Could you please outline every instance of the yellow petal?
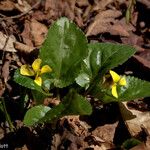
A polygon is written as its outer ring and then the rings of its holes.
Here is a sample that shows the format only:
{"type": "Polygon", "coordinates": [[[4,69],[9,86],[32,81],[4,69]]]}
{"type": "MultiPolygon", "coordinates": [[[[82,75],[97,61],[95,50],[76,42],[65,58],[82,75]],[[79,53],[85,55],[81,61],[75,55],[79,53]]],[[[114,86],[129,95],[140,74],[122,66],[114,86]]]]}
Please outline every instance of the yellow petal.
{"type": "Polygon", "coordinates": [[[34,76],[35,73],[34,72],[30,67],[29,65],[22,65],[20,69],[20,73],[21,75],[30,76],[34,76]]]}
{"type": "Polygon", "coordinates": [[[119,85],[125,86],[127,84],[126,81],[125,77],[122,77],[119,82],[119,85]]]}
{"type": "Polygon", "coordinates": [[[112,84],[112,95],[117,98],[118,98],[117,87],[115,83],[113,86],[112,84]]]}
{"type": "Polygon", "coordinates": [[[115,72],[111,70],[109,71],[111,76],[113,80],[113,82],[117,83],[120,79],[120,76],[115,72]]]}
{"type": "Polygon", "coordinates": [[[47,65],[44,65],[41,69],[41,74],[45,73],[52,72],[52,68],[47,65]]]}
{"type": "Polygon", "coordinates": [[[42,78],[40,77],[36,77],[34,81],[37,85],[41,86],[42,84],[42,78]]]}
{"type": "Polygon", "coordinates": [[[37,59],[32,63],[32,67],[35,72],[38,72],[39,71],[42,60],[38,58],[39,59],[37,59]]]}

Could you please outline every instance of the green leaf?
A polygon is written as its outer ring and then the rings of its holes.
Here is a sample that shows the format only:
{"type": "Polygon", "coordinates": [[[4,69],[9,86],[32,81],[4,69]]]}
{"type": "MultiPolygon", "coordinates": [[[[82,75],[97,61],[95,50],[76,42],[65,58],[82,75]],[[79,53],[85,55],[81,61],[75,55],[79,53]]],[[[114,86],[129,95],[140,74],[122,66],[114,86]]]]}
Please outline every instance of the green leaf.
{"type": "Polygon", "coordinates": [[[31,92],[34,100],[36,103],[36,105],[44,104],[43,103],[44,100],[47,96],[40,92],[35,90],[33,90],[31,92]]]}
{"type": "Polygon", "coordinates": [[[82,87],[85,87],[86,90],[89,86],[90,80],[90,79],[89,75],[85,73],[83,73],[79,74],[79,75],[76,79],[76,83],[82,87]]]}
{"type": "Polygon", "coordinates": [[[78,75],[81,69],[81,65],[84,58],[86,57],[87,53],[87,40],[85,36],[81,30],[72,22],[70,21],[66,18],[61,18],[52,25],[48,32],[47,38],[42,46],[40,50],[40,57],[42,60],[43,64],[47,64],[52,67],[53,71],[52,73],[53,77],[53,81],[55,86],[60,88],[65,87],[73,83],[78,75]]]}
{"type": "Polygon", "coordinates": [[[123,141],[122,147],[127,150],[128,150],[137,145],[143,143],[137,139],[133,138],[129,139],[127,139],[124,143],[123,141]]]}
{"type": "Polygon", "coordinates": [[[150,82],[139,79],[134,77],[128,76],[126,76],[127,85],[125,86],[121,86],[118,90],[119,96],[119,100],[124,101],[133,100],[138,98],[149,97],[150,95],[150,82]]]}
{"type": "Polygon", "coordinates": [[[26,76],[21,75],[19,69],[15,71],[14,77],[14,81],[19,84],[27,88],[38,91],[44,94],[45,95],[50,96],[48,95],[52,95],[50,93],[46,93],[43,89],[34,82],[34,80],[26,76]]]}
{"type": "Polygon", "coordinates": [[[140,98],[149,97],[150,97],[150,82],[146,81],[133,77],[129,76],[125,76],[127,84],[126,86],[118,86],[117,88],[118,96],[120,97],[116,98],[111,95],[111,88],[105,88],[101,86],[103,85],[96,85],[91,92],[92,95],[100,99],[101,100],[105,103],[111,102],[116,101],[114,102],[128,101],[140,98]]]}
{"type": "Polygon", "coordinates": [[[95,44],[89,44],[89,49],[91,52],[89,61],[92,72],[92,75],[95,76],[99,73],[99,74],[101,77],[108,71],[113,68],[118,66],[119,65],[123,63],[130,57],[134,54],[136,50],[132,47],[127,45],[116,44],[108,43],[97,43],[95,44]]]}
{"type": "Polygon", "coordinates": [[[52,122],[54,120],[66,115],[90,115],[92,112],[92,108],[89,102],[85,98],[78,94],[73,90],[71,90],[60,104],[56,106],[47,112],[45,116],[38,121],[38,123],[48,122],[52,122]]]}
{"type": "Polygon", "coordinates": [[[45,106],[41,105],[37,105],[39,106],[36,106],[28,110],[25,115],[24,120],[25,121],[23,121],[26,126],[31,126],[36,124],[40,119],[44,117],[46,113],[50,110],[50,107],[45,106]]]}

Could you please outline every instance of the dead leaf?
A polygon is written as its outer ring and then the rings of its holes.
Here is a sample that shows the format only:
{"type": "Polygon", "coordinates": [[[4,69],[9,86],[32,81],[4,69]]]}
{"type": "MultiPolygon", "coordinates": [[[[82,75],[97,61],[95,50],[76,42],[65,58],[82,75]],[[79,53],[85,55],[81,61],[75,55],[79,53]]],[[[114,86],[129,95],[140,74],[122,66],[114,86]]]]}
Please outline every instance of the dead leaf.
{"type": "Polygon", "coordinates": [[[21,52],[29,53],[33,51],[35,48],[27,45],[19,42],[15,42],[14,44],[15,48],[16,49],[21,52]]]}
{"type": "Polygon", "coordinates": [[[92,133],[92,135],[100,138],[105,142],[108,143],[113,143],[113,140],[116,128],[118,124],[118,122],[113,123],[115,124],[105,124],[107,125],[97,127],[92,133]]]}
{"type": "Polygon", "coordinates": [[[2,68],[2,76],[4,79],[4,81],[6,84],[9,78],[9,71],[10,61],[8,60],[7,59],[4,63],[3,67],[2,68]]]}
{"type": "Polygon", "coordinates": [[[150,134],[150,123],[149,125],[150,117],[150,112],[148,111],[143,112],[136,110],[129,109],[127,106],[127,102],[122,102],[124,103],[120,104],[120,108],[122,116],[129,131],[132,136],[135,137],[141,132],[143,131],[143,128],[146,129],[147,133],[150,134]],[[127,111],[130,112],[130,115],[128,112],[128,116],[127,114],[127,111]],[[126,108],[126,112],[125,110],[126,108]]]}
{"type": "Polygon", "coordinates": [[[145,67],[150,69],[150,61],[145,58],[142,57],[137,55],[132,56],[141,64],[145,67]]]}
{"type": "Polygon", "coordinates": [[[110,33],[113,35],[117,35],[127,37],[129,36],[129,33],[126,31],[124,27],[119,24],[114,24],[110,29],[110,33]]]}
{"type": "Polygon", "coordinates": [[[22,33],[21,32],[22,39],[23,37],[23,42],[29,46],[33,47],[32,37],[31,32],[31,27],[30,26],[31,22],[27,20],[25,20],[24,27],[24,29],[22,33]]]}
{"type": "Polygon", "coordinates": [[[31,32],[33,39],[34,43],[36,47],[41,46],[45,39],[46,35],[48,31],[47,27],[43,24],[34,19],[32,19],[31,22],[31,32]]]}
{"type": "Polygon", "coordinates": [[[16,52],[16,49],[14,47],[14,43],[16,40],[14,36],[13,35],[9,36],[9,37],[1,32],[0,33],[0,50],[4,50],[10,52],[16,52]]]}
{"type": "Polygon", "coordinates": [[[121,14],[121,12],[116,10],[107,10],[105,11],[101,11],[95,16],[94,20],[89,26],[87,30],[86,36],[95,35],[106,32],[109,32],[111,27],[113,26],[111,24],[115,22],[115,18],[119,17],[121,14]]]}
{"type": "Polygon", "coordinates": [[[15,10],[15,6],[14,2],[13,2],[10,0],[2,0],[4,1],[0,1],[0,10],[5,11],[12,11],[14,8],[15,10]]]}
{"type": "Polygon", "coordinates": [[[102,0],[100,1],[95,1],[95,5],[93,7],[93,11],[105,10],[107,5],[111,4],[111,3],[115,1],[113,0],[102,0]]]}
{"type": "Polygon", "coordinates": [[[70,116],[66,116],[62,118],[61,119],[61,124],[65,123],[63,122],[67,122],[67,123],[73,134],[77,135],[78,136],[85,135],[83,136],[87,135],[88,129],[91,127],[85,122],[80,120],[78,115],[74,115],[70,116]]]}
{"type": "Polygon", "coordinates": [[[26,12],[30,10],[31,8],[31,7],[27,1],[25,0],[18,0],[18,3],[15,3],[15,8],[19,10],[19,11],[23,13],[24,12],[26,12]]]}
{"type": "Polygon", "coordinates": [[[150,8],[150,1],[148,0],[136,0],[139,2],[143,4],[148,8],[150,8]]]}
{"type": "Polygon", "coordinates": [[[76,2],[79,7],[88,6],[89,5],[89,1],[87,0],[81,0],[83,1],[79,0],[76,0],[76,2]]]}

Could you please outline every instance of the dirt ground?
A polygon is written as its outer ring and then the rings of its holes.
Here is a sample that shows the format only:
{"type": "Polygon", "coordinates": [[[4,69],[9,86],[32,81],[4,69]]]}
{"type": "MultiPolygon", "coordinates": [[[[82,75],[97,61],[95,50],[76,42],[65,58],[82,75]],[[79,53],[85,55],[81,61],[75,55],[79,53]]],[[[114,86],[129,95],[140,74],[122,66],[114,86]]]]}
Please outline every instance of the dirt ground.
{"type": "Polygon", "coordinates": [[[116,150],[120,149],[143,150],[150,150],[150,112],[150,98],[137,99],[129,102],[123,103],[123,107],[130,111],[133,115],[137,116],[134,119],[126,120],[120,115],[118,104],[115,103],[111,103],[103,105],[100,101],[91,101],[93,108],[93,113],[89,116],[65,116],[53,124],[38,125],[33,127],[25,127],[22,122],[25,113],[28,108],[33,106],[34,101],[31,97],[25,109],[20,106],[23,103],[19,92],[20,88],[13,80],[13,72],[23,64],[31,62],[35,57],[47,34],[49,28],[54,21],[63,16],[65,16],[76,23],[86,35],[89,42],[106,42],[128,44],[136,48],[136,54],[125,63],[117,68],[126,74],[132,74],[137,77],[145,80],[150,81],[150,7],[150,0],[0,0],[0,97],[4,97],[7,110],[15,127],[15,131],[11,132],[3,114],[0,111],[0,149],[25,150],[104,150],[111,149],[116,150]],[[131,144],[130,148],[125,148],[123,144],[127,139],[134,138],[142,142],[136,146],[131,144]]]}

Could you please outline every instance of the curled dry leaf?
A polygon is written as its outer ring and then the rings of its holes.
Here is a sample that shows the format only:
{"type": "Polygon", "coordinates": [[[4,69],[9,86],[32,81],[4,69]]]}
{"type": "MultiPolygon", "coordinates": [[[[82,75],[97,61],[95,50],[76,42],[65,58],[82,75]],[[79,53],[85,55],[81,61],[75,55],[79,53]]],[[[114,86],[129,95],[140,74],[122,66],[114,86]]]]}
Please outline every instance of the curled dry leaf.
{"type": "Polygon", "coordinates": [[[3,78],[5,83],[7,83],[7,82],[9,78],[9,71],[10,61],[8,60],[7,59],[4,63],[4,64],[2,68],[2,76],[3,78]]]}
{"type": "Polygon", "coordinates": [[[119,105],[120,107],[121,113],[126,125],[127,125],[127,127],[130,133],[133,137],[135,137],[139,135],[139,133],[143,132],[143,130],[144,128],[149,136],[150,132],[150,123],[149,125],[150,117],[150,113],[149,111],[143,112],[137,110],[129,109],[127,106],[127,102],[124,102],[119,105]]]}
{"type": "Polygon", "coordinates": [[[23,42],[29,46],[33,47],[32,37],[31,32],[31,27],[30,26],[31,22],[27,20],[25,20],[24,27],[24,29],[22,33],[21,32],[22,39],[23,37],[23,42]]]}
{"type": "Polygon", "coordinates": [[[93,11],[104,10],[105,10],[107,5],[112,4],[110,3],[114,2],[114,0],[103,0],[99,1],[95,1],[95,5],[93,7],[93,11]]]}
{"type": "Polygon", "coordinates": [[[13,35],[9,36],[9,37],[1,32],[0,33],[0,50],[4,50],[10,52],[16,52],[16,49],[14,47],[14,43],[16,40],[14,36],[13,35]]]}
{"type": "Polygon", "coordinates": [[[19,42],[15,42],[14,44],[15,48],[16,49],[21,52],[29,53],[33,51],[35,48],[27,45],[19,42]]]}
{"type": "Polygon", "coordinates": [[[113,143],[113,140],[117,125],[118,125],[118,122],[113,123],[115,124],[107,124],[103,126],[97,127],[92,133],[93,136],[101,138],[104,142],[109,143],[113,143]]]}
{"type": "Polygon", "coordinates": [[[110,31],[109,32],[113,35],[117,35],[127,37],[129,37],[129,34],[125,28],[120,24],[114,24],[110,29],[110,31]]]}
{"type": "Polygon", "coordinates": [[[15,8],[19,10],[21,12],[26,12],[31,9],[31,7],[26,0],[18,0],[18,3],[15,3],[15,8]]]}
{"type": "Polygon", "coordinates": [[[4,1],[0,1],[0,10],[5,11],[12,11],[14,8],[15,10],[15,6],[14,2],[13,2],[10,0],[2,0],[4,1]]]}
{"type": "Polygon", "coordinates": [[[48,31],[47,27],[43,24],[34,19],[32,19],[31,22],[31,32],[33,39],[34,43],[36,47],[41,46],[45,39],[46,35],[48,31]]]}
{"type": "Polygon", "coordinates": [[[121,14],[121,12],[116,10],[107,10],[105,11],[101,11],[95,16],[94,20],[89,26],[87,30],[86,36],[95,35],[106,32],[109,32],[111,27],[113,26],[111,24],[115,22],[115,18],[119,17],[121,14]]]}

